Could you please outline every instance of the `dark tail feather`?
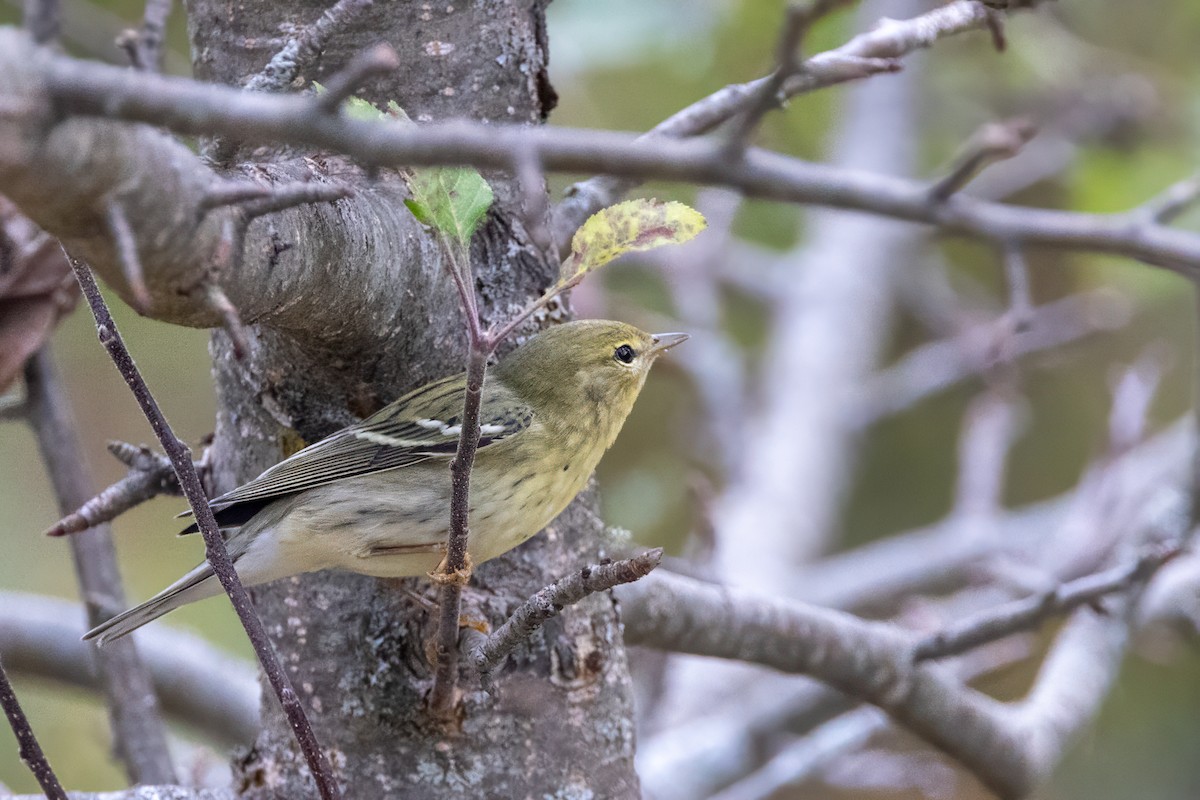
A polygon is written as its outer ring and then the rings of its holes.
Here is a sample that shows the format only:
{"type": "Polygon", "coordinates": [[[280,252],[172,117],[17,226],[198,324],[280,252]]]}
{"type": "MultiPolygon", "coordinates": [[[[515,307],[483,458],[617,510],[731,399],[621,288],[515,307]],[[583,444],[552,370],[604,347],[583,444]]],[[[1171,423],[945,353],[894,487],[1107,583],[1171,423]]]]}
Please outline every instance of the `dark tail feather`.
{"type": "Polygon", "coordinates": [[[95,639],[102,645],[126,635],[145,624],[185,604],[218,594],[222,590],[211,568],[206,564],[202,564],[191,571],[178,581],[151,599],[113,617],[85,634],[83,640],[95,639]]]}

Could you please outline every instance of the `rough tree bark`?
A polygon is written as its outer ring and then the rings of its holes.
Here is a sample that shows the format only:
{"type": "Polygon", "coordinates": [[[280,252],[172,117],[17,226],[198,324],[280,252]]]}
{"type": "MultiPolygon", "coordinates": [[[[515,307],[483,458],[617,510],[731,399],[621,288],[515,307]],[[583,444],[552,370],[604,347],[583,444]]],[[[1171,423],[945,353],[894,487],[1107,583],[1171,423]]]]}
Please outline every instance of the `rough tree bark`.
{"type": "MultiPolygon", "coordinates": [[[[204,326],[218,324],[198,289],[207,281],[219,281],[251,327],[249,352],[239,362],[224,331],[215,331],[211,346],[219,406],[212,457],[214,489],[227,490],[277,461],[294,433],[311,442],[430,378],[461,369],[465,343],[461,314],[436,247],[403,206],[404,183],[393,173],[370,175],[337,158],[243,145],[225,175],[270,180],[340,180],[356,190],[350,200],[289,210],[259,219],[248,227],[238,270],[197,271],[197,261],[218,264],[223,208],[193,224],[179,215],[212,179],[209,169],[150,130],[72,119],[49,127],[27,157],[0,165],[6,191],[128,300],[132,296],[110,236],[97,223],[96,202],[120,201],[134,231],[151,295],[150,315],[171,323],[204,326]],[[48,174],[65,179],[77,171],[74,198],[50,197],[48,174]]],[[[636,797],[639,792],[634,768],[631,694],[616,608],[606,595],[565,610],[500,670],[489,693],[466,675],[459,732],[440,729],[421,710],[432,675],[426,650],[437,618],[394,583],[348,575],[318,574],[255,590],[256,604],[349,797],[636,797]]],[[[417,121],[456,117],[537,124],[550,112],[555,98],[546,77],[545,0],[487,1],[468,4],[377,3],[338,36],[301,77],[322,82],[369,46],[386,41],[399,54],[400,69],[368,82],[358,94],[379,104],[395,99],[417,121]]],[[[186,6],[197,78],[242,86],[281,47],[281,32],[292,33],[321,16],[325,3],[200,2],[186,6]]],[[[604,530],[588,492],[542,537],[476,571],[470,608],[497,623],[532,591],[602,554],[604,530]]],[[[517,308],[553,281],[556,267],[531,243],[520,222],[516,188],[505,175],[490,175],[498,201],[473,249],[484,323],[517,308]]],[[[264,697],[264,727],[252,749],[235,763],[236,788],[247,796],[293,798],[313,795],[313,784],[275,699],[264,697]]]]}
{"type": "MultiPolygon", "coordinates": [[[[259,609],[351,797],[576,796],[636,797],[629,684],[614,607],[603,597],[569,611],[499,676],[492,694],[483,693],[467,678],[461,734],[447,736],[425,717],[421,705],[431,677],[425,646],[436,618],[389,583],[344,574],[297,578],[256,592],[259,609]]],[[[391,291],[407,296],[394,319],[338,342],[337,332],[313,330],[296,335],[263,327],[247,362],[234,361],[225,334],[214,334],[213,348],[219,403],[215,440],[218,489],[246,480],[279,458],[280,416],[310,442],[341,423],[347,406],[360,413],[435,375],[462,368],[463,339],[460,313],[436,251],[425,246],[414,259],[412,246],[391,291]]],[[[356,27],[338,38],[306,78],[318,81],[382,38],[400,54],[401,69],[364,87],[360,94],[380,104],[394,98],[414,119],[454,117],[539,123],[553,104],[545,76],[544,3],[413,4],[376,4],[356,27]]],[[[273,54],[278,30],[317,18],[324,4],[226,3],[199,2],[187,9],[198,78],[238,84],[273,54]]],[[[594,499],[584,497],[548,535],[477,572],[476,584],[487,596],[481,605],[496,622],[520,598],[594,556],[602,527],[592,512],[594,499]]],[[[502,314],[543,289],[555,275],[512,225],[514,193],[501,176],[491,176],[501,199],[476,249],[476,267],[484,315],[502,314]]],[[[307,779],[292,737],[272,696],[265,698],[264,732],[236,769],[248,794],[294,797],[307,779]]],[[[374,209],[384,220],[361,219],[358,230],[344,230],[343,241],[364,240],[367,252],[335,252],[327,294],[337,304],[368,306],[372,300],[337,280],[338,261],[372,257],[391,236],[421,236],[394,195],[374,209]]],[[[247,241],[246,259],[262,258],[263,235],[247,241]]],[[[283,246],[307,244],[278,226],[283,246]]],[[[289,270],[287,250],[275,269],[289,270]]],[[[286,153],[273,161],[292,166],[286,153]]]]}

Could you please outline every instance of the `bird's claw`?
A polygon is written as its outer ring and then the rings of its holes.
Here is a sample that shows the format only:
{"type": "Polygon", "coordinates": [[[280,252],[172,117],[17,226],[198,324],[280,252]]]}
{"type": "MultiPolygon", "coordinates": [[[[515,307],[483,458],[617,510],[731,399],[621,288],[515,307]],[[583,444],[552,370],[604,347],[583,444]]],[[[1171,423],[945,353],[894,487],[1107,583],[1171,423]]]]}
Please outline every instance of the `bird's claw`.
{"type": "Polygon", "coordinates": [[[468,551],[465,555],[465,563],[462,569],[452,571],[448,570],[447,558],[444,557],[437,567],[431,572],[427,573],[429,578],[436,584],[441,586],[450,585],[464,586],[469,582],[473,569],[473,561],[468,551]]]}

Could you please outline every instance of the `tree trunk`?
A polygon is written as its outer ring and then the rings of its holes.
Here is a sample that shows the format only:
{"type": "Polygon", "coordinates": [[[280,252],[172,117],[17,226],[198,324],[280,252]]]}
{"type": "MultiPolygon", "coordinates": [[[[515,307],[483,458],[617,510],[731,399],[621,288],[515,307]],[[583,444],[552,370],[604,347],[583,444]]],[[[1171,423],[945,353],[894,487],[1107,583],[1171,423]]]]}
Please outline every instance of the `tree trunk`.
{"type": "MultiPolygon", "coordinates": [[[[460,730],[448,733],[425,715],[422,703],[432,681],[428,650],[437,617],[404,589],[434,598],[425,581],[394,582],[322,572],[254,590],[257,607],[350,797],[637,797],[631,691],[616,608],[607,596],[594,597],[564,612],[503,668],[487,693],[472,675],[464,675],[460,730]]],[[[465,347],[461,314],[435,247],[393,240],[414,230],[395,175],[359,180],[355,206],[372,211],[356,219],[340,218],[335,206],[313,207],[274,223],[270,217],[253,223],[243,252],[248,266],[267,261],[278,275],[328,248],[328,297],[348,321],[341,330],[258,327],[247,359],[236,361],[225,333],[215,332],[212,346],[219,403],[215,443],[215,488],[226,490],[279,460],[290,428],[310,442],[434,376],[461,369],[465,347]],[[385,259],[385,253],[408,255],[409,263],[389,264],[392,291],[406,298],[386,320],[371,310],[371,297],[339,275],[354,276],[353,259],[385,259]],[[327,248],[318,231],[338,227],[337,240],[354,246],[327,248]]],[[[381,105],[394,99],[416,120],[454,117],[539,123],[554,102],[546,77],[544,2],[376,3],[354,27],[335,39],[304,79],[323,81],[362,49],[386,40],[400,56],[400,70],[369,82],[359,94],[381,105]]],[[[187,5],[197,78],[241,85],[279,48],[279,34],[317,19],[323,4],[223,3],[200,0],[187,5]]],[[[575,503],[545,535],[476,571],[471,605],[494,624],[537,588],[597,557],[603,531],[590,493],[575,503]]],[[[490,175],[499,200],[475,246],[475,266],[484,316],[501,316],[549,284],[555,272],[515,223],[515,192],[505,176],[490,175]]],[[[234,765],[242,791],[253,796],[293,798],[312,794],[311,780],[273,694],[264,695],[264,728],[253,748],[234,765]]],[[[272,175],[297,175],[311,168],[292,154],[271,152],[272,175]]],[[[240,159],[261,160],[264,152],[241,148],[240,159]]],[[[327,159],[332,174],[347,169],[327,159]]]]}

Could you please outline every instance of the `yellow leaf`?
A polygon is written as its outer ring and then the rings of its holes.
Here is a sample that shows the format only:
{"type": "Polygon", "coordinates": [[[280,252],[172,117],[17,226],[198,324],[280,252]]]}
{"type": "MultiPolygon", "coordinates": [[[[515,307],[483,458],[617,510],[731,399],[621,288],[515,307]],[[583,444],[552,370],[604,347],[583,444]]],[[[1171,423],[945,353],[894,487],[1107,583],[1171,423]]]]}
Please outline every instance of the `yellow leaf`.
{"type": "Polygon", "coordinates": [[[677,202],[661,202],[651,199],[638,199],[620,203],[597,212],[579,228],[572,240],[571,254],[563,264],[562,281],[574,280],[626,253],[650,250],[662,245],[683,243],[693,238],[707,226],[704,216],[685,204],[677,202]]]}

